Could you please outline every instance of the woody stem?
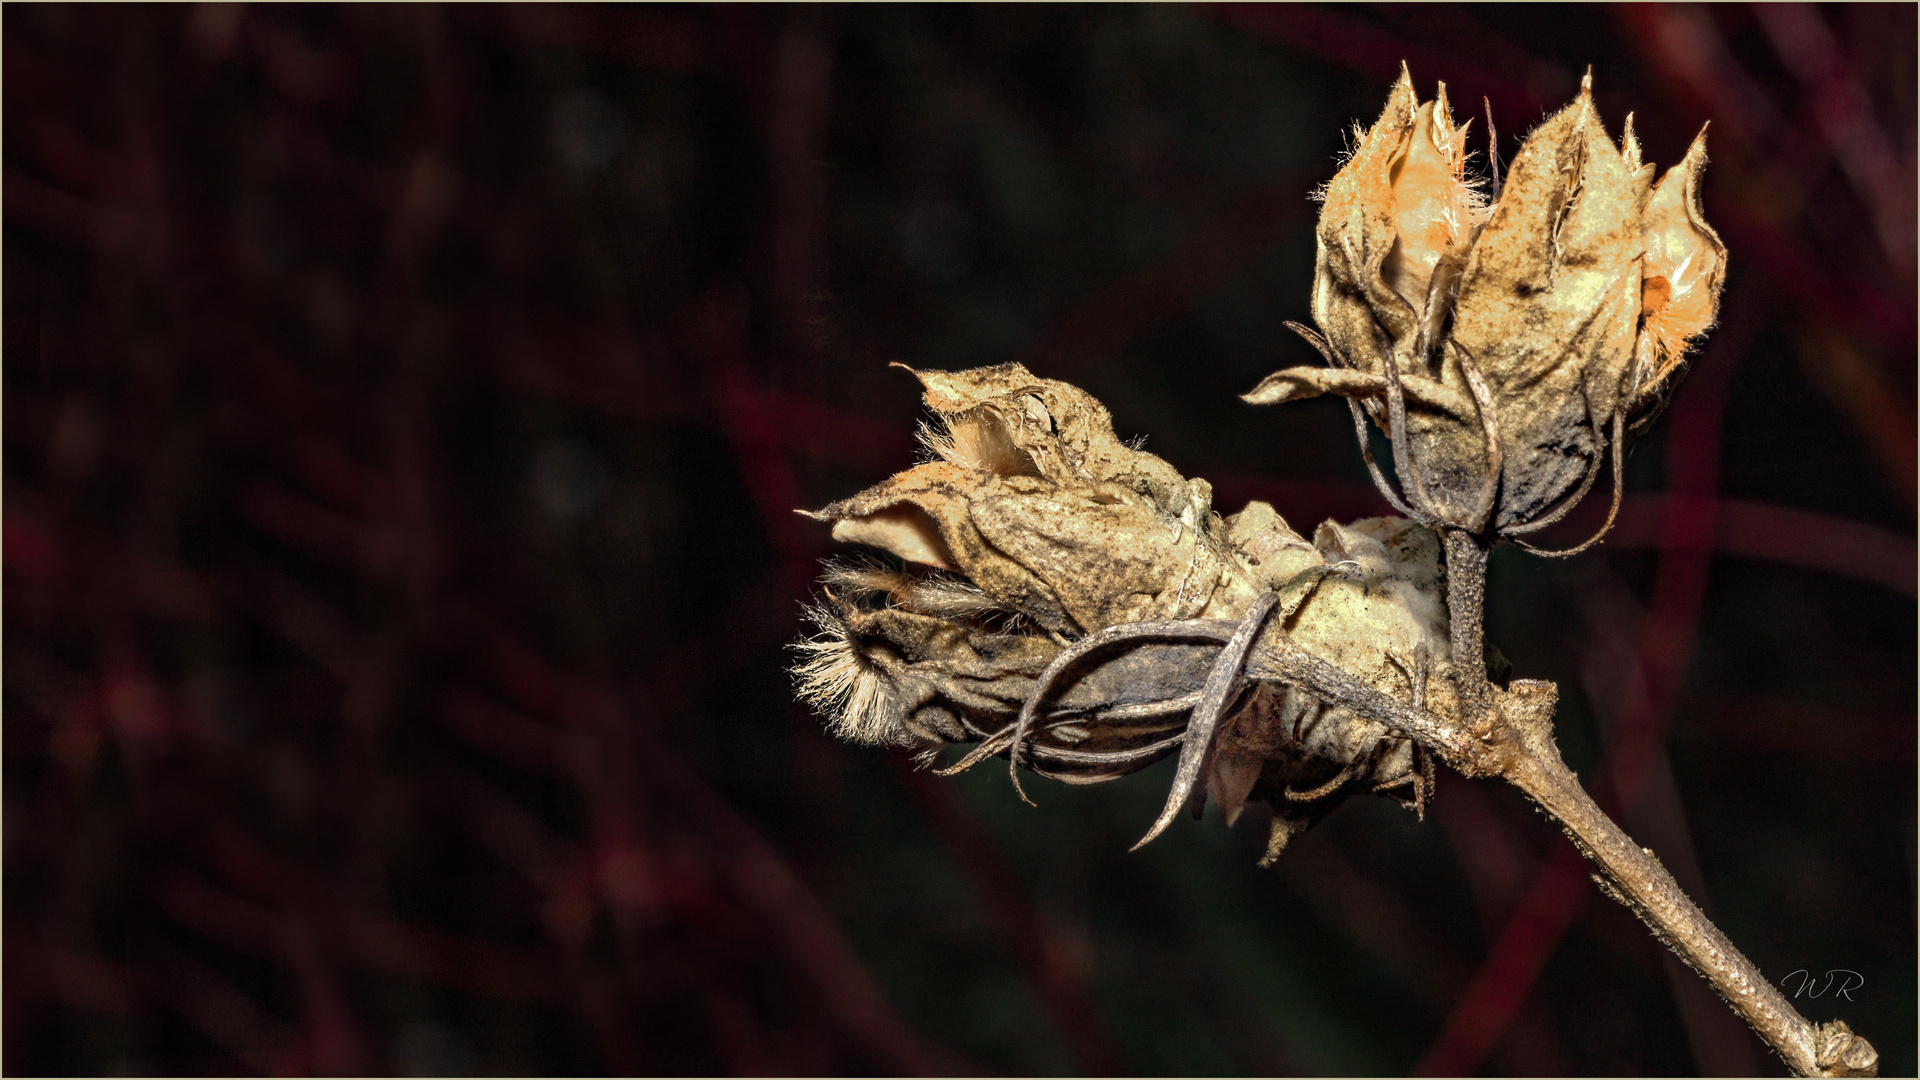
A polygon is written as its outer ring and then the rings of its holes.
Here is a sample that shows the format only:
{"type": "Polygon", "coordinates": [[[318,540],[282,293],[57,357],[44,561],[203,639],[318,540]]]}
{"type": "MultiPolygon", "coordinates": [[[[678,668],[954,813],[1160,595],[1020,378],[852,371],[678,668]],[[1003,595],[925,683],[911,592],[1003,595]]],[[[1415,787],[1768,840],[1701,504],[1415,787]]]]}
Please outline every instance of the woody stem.
{"type": "Polygon", "coordinates": [[[1821,1028],[1808,1022],[1682,891],[1651,850],[1640,847],[1601,809],[1561,759],[1548,730],[1526,732],[1499,712],[1486,672],[1483,621],[1488,543],[1462,529],[1443,529],[1451,641],[1461,713],[1472,737],[1455,746],[1423,738],[1453,766],[1473,776],[1498,775],[1522,790],[1558,823],[1603,876],[1602,887],[1636,914],[1659,940],[1708,981],[1732,1009],[1777,1051],[1797,1076],[1877,1076],[1878,1055],[1868,1043],[1838,1023],[1821,1028]]]}
{"type": "Polygon", "coordinates": [[[1684,893],[1650,849],[1639,847],[1595,802],[1551,747],[1536,744],[1506,758],[1503,777],[1528,795],[1564,828],[1581,852],[1606,876],[1601,886],[1635,913],[1659,940],[1708,981],[1728,1005],[1780,1054],[1795,1076],[1877,1076],[1878,1057],[1872,1046],[1837,1023],[1823,1030],[1805,1019],[1684,893]]]}
{"type": "Polygon", "coordinates": [[[1472,534],[1458,528],[1442,528],[1442,534],[1446,561],[1447,597],[1450,619],[1450,638],[1463,715],[1472,729],[1484,733],[1493,723],[1493,696],[1487,679],[1483,631],[1483,618],[1487,560],[1490,544],[1472,534]]]}
{"type": "MultiPolygon", "coordinates": [[[[1603,876],[1602,887],[1641,918],[1657,938],[1704,977],[1737,1014],[1777,1051],[1797,1076],[1877,1076],[1878,1055],[1866,1040],[1854,1035],[1840,1022],[1817,1027],[1802,1017],[1684,893],[1650,850],[1641,848],[1601,809],[1561,760],[1548,726],[1521,724],[1495,710],[1483,668],[1478,675],[1488,703],[1484,730],[1472,731],[1383,694],[1293,643],[1283,632],[1270,632],[1249,657],[1248,675],[1298,686],[1416,739],[1467,776],[1498,776],[1522,790],[1556,821],[1603,876]]],[[[1467,623],[1478,640],[1478,617],[1467,623]]],[[[1460,579],[1450,578],[1450,595],[1460,579]]],[[[1456,661],[1456,671],[1473,669],[1456,661]]]]}

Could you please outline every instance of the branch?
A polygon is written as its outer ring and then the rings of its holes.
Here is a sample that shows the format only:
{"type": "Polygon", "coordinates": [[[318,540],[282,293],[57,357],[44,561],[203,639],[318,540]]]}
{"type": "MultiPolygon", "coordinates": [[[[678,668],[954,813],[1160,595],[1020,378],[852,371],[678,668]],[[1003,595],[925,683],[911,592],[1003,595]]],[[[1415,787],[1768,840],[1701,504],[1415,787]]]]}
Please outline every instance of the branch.
{"type": "Polygon", "coordinates": [[[1594,876],[1601,889],[1633,911],[1666,946],[1709,982],[1730,1007],[1779,1053],[1796,1076],[1878,1076],[1878,1054],[1866,1040],[1851,1033],[1842,1020],[1819,1026],[1807,1021],[1687,896],[1650,849],[1639,847],[1595,803],[1549,743],[1515,756],[1503,778],[1523,791],[1560,824],[1583,854],[1602,871],[1594,876]]]}
{"type": "Polygon", "coordinates": [[[1462,716],[1453,722],[1387,696],[1301,648],[1275,627],[1249,657],[1247,675],[1293,684],[1415,738],[1468,777],[1498,776],[1522,790],[1560,825],[1584,856],[1600,870],[1594,877],[1605,892],[1632,910],[1666,946],[1697,972],[1801,1076],[1877,1076],[1879,1054],[1841,1021],[1818,1026],[1806,1020],[1683,892],[1650,849],[1639,847],[1592,799],[1560,758],[1551,724],[1558,693],[1551,683],[1517,679],[1503,692],[1486,683],[1484,662],[1473,663],[1481,643],[1480,603],[1484,585],[1485,546],[1470,535],[1451,530],[1445,535],[1449,565],[1448,588],[1462,716]]]}

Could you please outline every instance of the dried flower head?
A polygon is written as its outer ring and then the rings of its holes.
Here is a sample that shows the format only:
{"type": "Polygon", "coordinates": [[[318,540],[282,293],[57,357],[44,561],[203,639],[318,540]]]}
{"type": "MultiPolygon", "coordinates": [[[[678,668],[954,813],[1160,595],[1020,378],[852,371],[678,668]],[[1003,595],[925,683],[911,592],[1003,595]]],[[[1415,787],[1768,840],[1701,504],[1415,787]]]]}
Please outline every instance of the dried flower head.
{"type": "Polygon", "coordinates": [[[834,522],[834,539],[878,547],[911,564],[956,571],[994,601],[1021,612],[1045,631],[1073,636],[1140,619],[1212,616],[1242,608],[1255,589],[1224,555],[1207,483],[1187,480],[1156,456],[1132,449],[1114,436],[1108,411],[1090,396],[1069,384],[1035,378],[1018,364],[953,373],[917,372],[940,426],[923,430],[932,460],[811,516],[834,522]]]}
{"type": "Polygon", "coordinates": [[[1712,324],[1725,269],[1725,249],[1699,212],[1698,179],[1705,160],[1704,136],[1656,186],[1629,128],[1620,148],[1609,141],[1584,80],[1579,98],[1530,133],[1490,207],[1466,172],[1465,124],[1453,124],[1443,86],[1435,100],[1421,104],[1404,69],[1383,113],[1327,188],[1319,226],[1313,312],[1319,333],[1296,326],[1323,354],[1330,367],[1283,369],[1245,396],[1260,405],[1328,393],[1346,396],[1389,433],[1405,500],[1374,470],[1377,482],[1411,517],[1477,534],[1516,537],[1558,520],[1589,490],[1610,447],[1617,458],[1627,435],[1646,426],[1663,405],[1691,338],[1712,324]]]}
{"type": "Polygon", "coordinates": [[[1178,779],[1157,833],[1180,807],[1213,798],[1231,822],[1249,800],[1272,803],[1280,843],[1353,791],[1383,790],[1420,809],[1430,788],[1432,762],[1408,740],[1344,706],[1279,682],[1269,639],[1278,634],[1396,699],[1451,711],[1451,662],[1439,586],[1439,545],[1430,531],[1400,518],[1322,525],[1310,543],[1264,502],[1224,520],[1210,509],[1210,487],[1115,438],[1106,409],[1079,389],[1006,365],[957,373],[917,372],[938,422],[922,434],[934,459],[810,516],[833,522],[835,538],[880,549],[898,560],[830,563],[796,671],[801,695],[823,713],[834,732],[859,743],[925,746],[975,744],[949,773],[1000,755],[1045,776],[1079,784],[1114,779],[1176,753],[1194,762],[1178,779]]]}

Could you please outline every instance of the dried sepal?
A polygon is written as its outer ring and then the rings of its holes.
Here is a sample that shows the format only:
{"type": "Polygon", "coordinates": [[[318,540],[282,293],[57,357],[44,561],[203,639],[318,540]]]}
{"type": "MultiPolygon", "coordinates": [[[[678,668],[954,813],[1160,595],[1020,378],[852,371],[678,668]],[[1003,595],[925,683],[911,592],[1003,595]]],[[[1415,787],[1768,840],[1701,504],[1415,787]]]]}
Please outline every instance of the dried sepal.
{"type": "Polygon", "coordinates": [[[1156,510],[1145,498],[1118,484],[1087,484],[1008,494],[978,500],[972,507],[972,521],[992,546],[1042,579],[1082,630],[1093,631],[1121,623],[1160,618],[1232,617],[1252,597],[1253,588],[1207,534],[1156,510]]]}
{"type": "MultiPolygon", "coordinates": [[[[815,633],[795,646],[803,657],[794,669],[802,699],[820,711],[835,734],[859,743],[935,747],[951,743],[975,743],[990,756],[1004,756],[1011,743],[1011,723],[1062,646],[1048,636],[995,626],[996,609],[983,618],[931,616],[908,608],[929,594],[944,595],[954,586],[915,571],[840,565],[830,567],[826,579],[845,583],[807,611],[815,633]]],[[[1091,657],[1056,685],[1028,749],[1042,774],[1082,782],[1110,779],[1147,766],[1177,748],[1184,712],[1207,673],[1212,651],[1202,646],[1155,642],[1140,648],[1091,657]]]]}
{"type": "Polygon", "coordinates": [[[958,571],[989,596],[1056,633],[1079,630],[1057,596],[1038,576],[989,542],[972,519],[975,503],[1025,491],[1050,490],[1050,485],[1031,477],[1006,477],[945,462],[933,462],[899,473],[879,485],[808,515],[834,524],[833,539],[877,547],[909,562],[958,571]]]}
{"type": "Polygon", "coordinates": [[[1394,203],[1395,244],[1382,266],[1383,279],[1420,315],[1422,330],[1437,323],[1441,308],[1451,301],[1451,288],[1476,229],[1484,221],[1484,197],[1466,174],[1465,122],[1457,127],[1452,123],[1444,85],[1440,83],[1435,100],[1421,104],[1401,155],[1390,165],[1390,185],[1394,203]]]}
{"type": "MultiPolygon", "coordinates": [[[[1456,715],[1446,610],[1441,597],[1440,547],[1431,531],[1401,518],[1373,518],[1342,525],[1328,521],[1317,529],[1309,558],[1292,542],[1274,544],[1272,528],[1247,528],[1249,544],[1265,539],[1294,571],[1295,579],[1313,566],[1331,568],[1274,631],[1287,634],[1295,643],[1383,693],[1405,701],[1419,701],[1442,716],[1456,715]]],[[[1424,790],[1411,779],[1424,767],[1409,742],[1338,702],[1327,702],[1297,688],[1263,682],[1223,732],[1208,780],[1208,792],[1231,821],[1249,797],[1271,802],[1280,815],[1313,816],[1353,793],[1385,789],[1412,805],[1424,802],[1424,790]]],[[[1272,512],[1255,503],[1239,516],[1253,515],[1252,526],[1272,512]]]]}
{"type": "Polygon", "coordinates": [[[993,598],[966,579],[955,574],[915,572],[872,560],[839,560],[827,564],[820,581],[833,593],[857,599],[884,596],[892,605],[911,612],[951,620],[1015,628],[1025,621],[1021,615],[993,598]]]}
{"type": "Polygon", "coordinates": [[[1014,363],[957,372],[918,371],[899,364],[923,383],[925,404],[942,418],[943,429],[932,432],[928,447],[946,461],[1005,474],[1035,476],[1059,485],[1114,482],[1147,497],[1156,508],[1194,525],[1201,521],[1210,507],[1210,488],[1202,481],[1189,481],[1158,456],[1131,448],[1114,434],[1109,411],[1096,399],[1072,384],[1034,377],[1024,366],[1014,363]]]}
{"type": "Polygon", "coordinates": [[[1403,157],[1415,127],[1419,106],[1409,74],[1404,67],[1382,112],[1347,162],[1327,185],[1316,233],[1316,269],[1312,311],[1338,362],[1357,371],[1382,373],[1394,348],[1414,335],[1419,311],[1387,283],[1381,269],[1398,242],[1392,182],[1394,165],[1403,157]]]}
{"type": "Polygon", "coordinates": [[[1703,128],[1681,162],[1664,175],[1646,200],[1640,223],[1645,252],[1641,304],[1641,322],[1635,357],[1636,383],[1633,409],[1636,428],[1650,423],[1683,360],[1690,340],[1708,330],[1715,320],[1726,269],[1726,248],[1701,212],[1699,187],[1706,160],[1706,133],[1703,128]]]}
{"type": "Polygon", "coordinates": [[[1259,586],[1275,592],[1305,571],[1315,566],[1325,565],[1325,558],[1309,541],[1296,532],[1269,503],[1254,500],[1238,513],[1226,519],[1228,544],[1259,586]]]}
{"type": "MultiPolygon", "coordinates": [[[[1621,402],[1632,359],[1639,290],[1637,207],[1632,175],[1608,138],[1585,90],[1576,102],[1547,120],[1526,140],[1511,166],[1498,207],[1475,245],[1461,284],[1451,340],[1479,364],[1499,411],[1505,464],[1496,527],[1529,523],[1580,485],[1592,463],[1605,451],[1607,421],[1621,402]]],[[[1485,457],[1478,430],[1467,430],[1431,447],[1455,508],[1464,509],[1483,479],[1485,457]]]]}
{"type": "MultiPolygon", "coordinates": [[[[1296,367],[1281,370],[1267,376],[1252,390],[1242,396],[1242,400],[1257,405],[1277,404],[1329,394],[1348,398],[1377,399],[1385,395],[1387,379],[1385,375],[1337,368],[1296,367]]],[[[1478,410],[1469,394],[1440,382],[1420,376],[1402,373],[1400,379],[1407,400],[1445,414],[1460,422],[1478,423],[1478,410]]]]}

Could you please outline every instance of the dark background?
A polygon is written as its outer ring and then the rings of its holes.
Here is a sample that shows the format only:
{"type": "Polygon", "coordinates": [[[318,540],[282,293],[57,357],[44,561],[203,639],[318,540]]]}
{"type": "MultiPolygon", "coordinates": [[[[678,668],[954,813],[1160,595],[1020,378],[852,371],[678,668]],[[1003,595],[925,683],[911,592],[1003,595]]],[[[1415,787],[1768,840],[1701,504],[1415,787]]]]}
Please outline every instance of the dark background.
{"type": "MultiPolygon", "coordinates": [[[[1338,402],[1255,410],[1234,397],[1273,368],[1312,361],[1280,324],[1307,317],[1314,204],[1353,120],[1372,123],[1403,58],[1429,96],[1438,78],[1464,117],[1488,99],[1510,158],[1521,133],[1593,79],[1612,131],[1631,110],[1649,159],[1671,165],[1712,120],[1706,211],[1732,250],[1722,319],[1668,416],[1636,449],[1613,538],[1580,558],[1496,555],[1491,637],[1524,675],[1558,680],[1562,747],[1603,798],[1813,1020],[1844,1017],[1910,1076],[1915,1050],[1915,7],[7,7],[5,11],[5,1064],[8,1073],[1406,1073],[1552,1074],[1784,1071],[1622,908],[1594,893],[1569,847],[1511,791],[1445,776],[1425,823],[1379,799],[1355,799],[1263,872],[1260,815],[1228,831],[1213,816],[1125,854],[1164,798],[1164,770],[1081,790],[1040,783],[1037,810],[1012,796],[1004,771],[947,781],[832,740],[792,701],[788,651],[825,530],[797,516],[909,465],[918,394],[886,361],[954,369],[1020,359],[1038,374],[1077,381],[1111,408],[1121,434],[1209,480],[1224,511],[1267,497],[1297,526],[1380,511],[1338,402]]],[[[1555,538],[1575,542],[1599,521],[1600,496],[1555,538]]]]}

